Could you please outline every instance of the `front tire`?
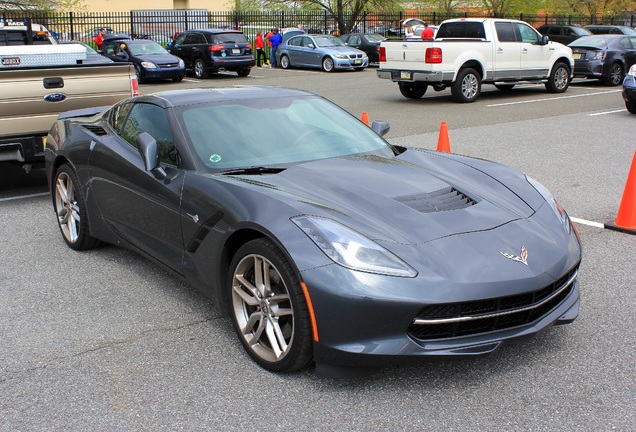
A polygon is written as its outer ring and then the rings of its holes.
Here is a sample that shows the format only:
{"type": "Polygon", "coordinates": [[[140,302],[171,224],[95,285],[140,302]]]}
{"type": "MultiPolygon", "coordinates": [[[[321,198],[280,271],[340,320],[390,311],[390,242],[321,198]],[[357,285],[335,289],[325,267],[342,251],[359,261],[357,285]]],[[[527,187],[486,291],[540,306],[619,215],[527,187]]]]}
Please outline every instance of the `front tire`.
{"type": "Polygon", "coordinates": [[[632,102],[625,101],[625,105],[627,110],[632,114],[636,114],[636,104],[630,103],[632,102]]]}
{"type": "Polygon", "coordinates": [[[208,78],[209,74],[205,65],[205,64],[201,58],[199,58],[195,60],[193,67],[194,73],[196,78],[200,79],[204,79],[208,78]]]}
{"type": "Polygon", "coordinates": [[[404,97],[412,99],[418,99],[422,97],[426,93],[428,86],[427,84],[416,83],[404,82],[399,82],[398,85],[400,92],[404,97]]]}
{"type": "Polygon", "coordinates": [[[334,62],[332,58],[330,57],[325,57],[322,61],[322,67],[325,72],[332,72],[334,69],[334,62]]]}
{"type": "Polygon", "coordinates": [[[307,303],[292,264],[270,239],[261,238],[247,243],[238,250],[231,262],[228,283],[231,316],[239,339],[251,358],[263,368],[273,372],[290,372],[307,366],[313,358],[312,343],[312,330],[307,303]]]}
{"type": "Polygon", "coordinates": [[[289,69],[291,66],[290,60],[288,56],[286,55],[282,55],[280,59],[280,64],[281,68],[285,69],[289,69]]]}
{"type": "Polygon", "coordinates": [[[63,238],[69,247],[75,250],[84,250],[93,248],[99,246],[102,242],[91,237],[85,203],[80,185],[76,175],[69,164],[63,164],[56,172],[54,184],[54,207],[59,227],[63,238]]]}
{"type": "Polygon", "coordinates": [[[624,73],[623,66],[618,63],[614,63],[611,67],[606,78],[605,77],[604,83],[609,86],[616,86],[620,85],[623,81],[624,77],[624,73]]]}
{"type": "Polygon", "coordinates": [[[451,85],[451,92],[453,97],[457,102],[466,103],[474,102],[479,97],[481,89],[481,77],[477,72],[477,71],[471,68],[461,69],[458,74],[457,78],[451,85]]]}
{"type": "Polygon", "coordinates": [[[545,84],[546,90],[550,93],[562,93],[566,91],[569,85],[570,79],[570,69],[563,62],[557,62],[554,66],[547,83],[545,84]]]}

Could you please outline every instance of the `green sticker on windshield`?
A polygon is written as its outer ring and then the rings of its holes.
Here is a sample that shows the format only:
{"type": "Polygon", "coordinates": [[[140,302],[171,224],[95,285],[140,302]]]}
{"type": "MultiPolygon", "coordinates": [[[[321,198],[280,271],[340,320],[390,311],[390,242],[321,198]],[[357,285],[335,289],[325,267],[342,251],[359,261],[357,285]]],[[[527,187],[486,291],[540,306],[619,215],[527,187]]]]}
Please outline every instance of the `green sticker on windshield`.
{"type": "Polygon", "coordinates": [[[216,163],[220,162],[222,158],[221,156],[217,154],[214,154],[210,156],[209,160],[214,163],[216,163]]]}

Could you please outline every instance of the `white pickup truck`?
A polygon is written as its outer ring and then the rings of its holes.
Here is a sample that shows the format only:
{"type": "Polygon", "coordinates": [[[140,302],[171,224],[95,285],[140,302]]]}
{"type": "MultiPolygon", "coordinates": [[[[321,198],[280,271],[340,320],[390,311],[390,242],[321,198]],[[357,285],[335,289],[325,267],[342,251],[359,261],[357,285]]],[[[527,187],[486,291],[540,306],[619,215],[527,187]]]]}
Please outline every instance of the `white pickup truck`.
{"type": "Polygon", "coordinates": [[[568,88],[575,67],[571,48],[556,42],[552,42],[522,20],[488,19],[453,19],[442,22],[433,40],[385,40],[380,45],[380,65],[376,76],[397,82],[402,95],[408,98],[421,98],[430,84],[438,92],[450,86],[454,99],[459,102],[473,102],[479,97],[482,83],[493,84],[500,90],[511,90],[515,84],[526,82],[543,82],[548,92],[561,93],[568,88]]]}

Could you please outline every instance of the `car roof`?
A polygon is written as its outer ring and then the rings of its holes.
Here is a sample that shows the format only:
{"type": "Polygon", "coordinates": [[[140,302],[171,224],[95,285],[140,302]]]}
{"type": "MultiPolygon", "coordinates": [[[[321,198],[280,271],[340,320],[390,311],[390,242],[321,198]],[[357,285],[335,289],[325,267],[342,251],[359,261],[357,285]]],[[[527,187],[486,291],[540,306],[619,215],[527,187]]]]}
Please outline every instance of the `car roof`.
{"type": "Polygon", "coordinates": [[[165,108],[210,103],[225,102],[236,100],[273,99],[273,98],[295,96],[295,97],[312,96],[316,94],[307,91],[266,86],[248,86],[244,87],[215,88],[184,90],[173,90],[135,97],[133,101],[144,102],[152,102],[165,108]]]}
{"type": "Polygon", "coordinates": [[[243,33],[243,32],[239,30],[229,29],[191,29],[180,32],[182,33],[186,33],[199,32],[215,34],[224,33],[243,33]]]}

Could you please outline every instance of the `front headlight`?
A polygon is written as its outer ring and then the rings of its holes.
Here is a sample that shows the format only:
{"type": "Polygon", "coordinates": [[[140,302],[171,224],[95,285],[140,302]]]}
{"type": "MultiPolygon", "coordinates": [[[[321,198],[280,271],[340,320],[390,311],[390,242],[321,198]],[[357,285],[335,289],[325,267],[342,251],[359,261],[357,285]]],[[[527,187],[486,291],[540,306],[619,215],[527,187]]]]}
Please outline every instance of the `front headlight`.
{"type": "Polygon", "coordinates": [[[181,59],[179,59],[179,68],[181,68],[185,67],[185,64],[183,60],[181,59]]]}
{"type": "Polygon", "coordinates": [[[568,215],[565,211],[556,201],[553,196],[546,187],[534,179],[526,175],[526,179],[545,200],[550,206],[560,222],[562,227],[567,234],[571,233],[572,226],[568,215]]]}
{"type": "Polygon", "coordinates": [[[153,63],[148,61],[144,61],[141,63],[142,67],[143,67],[147,69],[155,69],[157,68],[156,64],[153,63]]]}
{"type": "Polygon", "coordinates": [[[342,54],[338,54],[334,55],[335,58],[340,59],[346,59],[350,58],[346,55],[342,54]]]}
{"type": "Polygon", "coordinates": [[[399,258],[378,244],[345,226],[329,219],[306,216],[299,216],[290,219],[333,261],[344,267],[365,272],[392,276],[407,277],[416,277],[418,272],[399,258]]]}
{"type": "Polygon", "coordinates": [[[627,75],[629,75],[633,77],[636,77],[636,65],[634,65],[629,68],[627,75]]]}

